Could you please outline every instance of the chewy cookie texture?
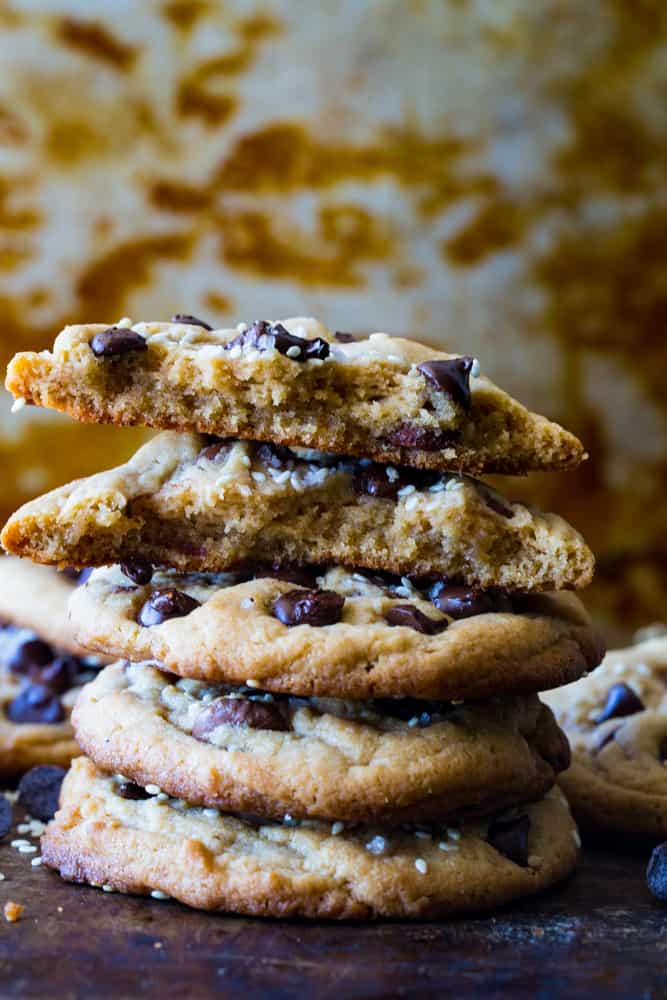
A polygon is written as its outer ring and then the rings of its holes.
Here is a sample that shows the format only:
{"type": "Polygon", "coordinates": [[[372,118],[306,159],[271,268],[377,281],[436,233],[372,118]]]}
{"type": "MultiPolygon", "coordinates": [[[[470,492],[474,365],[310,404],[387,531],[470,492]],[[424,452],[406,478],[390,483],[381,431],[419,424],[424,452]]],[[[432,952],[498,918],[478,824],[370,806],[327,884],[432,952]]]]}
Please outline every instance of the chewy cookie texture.
{"type": "Polygon", "coordinates": [[[166,793],[194,804],[282,819],[285,815],[393,825],[406,821],[455,820],[538,798],[552,786],[555,775],[569,764],[569,748],[549,711],[534,696],[481,703],[454,703],[397,699],[351,701],[271,695],[256,688],[215,686],[170,675],[150,664],[119,663],[105,669],[83,692],[72,718],[80,747],[101,769],[126,776],[142,786],[155,782],[166,793]]]}
{"type": "Polygon", "coordinates": [[[136,561],[172,566],[184,571],[219,571],[269,559],[282,563],[359,565],[400,574],[441,576],[477,587],[507,587],[526,590],[557,590],[586,586],[593,574],[593,556],[579,534],[559,517],[508,502],[488,486],[467,476],[411,469],[239,440],[212,442],[202,435],[166,432],[153,439],[123,466],[65,486],[24,506],[10,519],[1,536],[5,549],[49,564],[85,566],[136,561]]]}
{"type": "Polygon", "coordinates": [[[63,487],[22,507],[6,525],[1,539],[8,550],[54,566],[97,566],[71,595],[68,610],[76,643],[118,661],[100,672],[79,696],[71,718],[82,750],[63,785],[60,809],[43,837],[42,859],[69,880],[180,901],[194,907],[256,915],[350,918],[447,916],[492,908],[550,886],[573,870],[579,836],[556,780],[569,764],[568,740],[536,693],[577,679],[598,665],[604,650],[579,600],[570,592],[590,582],[594,559],[578,533],[560,518],[505,499],[473,474],[574,468],[585,456],[580,441],[554,423],[528,411],[485,377],[475,358],[438,353],[407,339],[330,332],[314,320],[259,321],[220,331],[193,316],[175,316],[171,322],[68,327],[49,352],[17,354],[6,382],[18,401],[60,409],[81,420],[151,426],[164,430],[124,465],[63,487]]]}
{"type": "Polygon", "coordinates": [[[474,358],[438,353],[418,343],[378,333],[359,340],[347,334],[333,334],[314,319],[294,318],[275,323],[262,321],[218,331],[192,316],[185,322],[131,324],[127,319],[111,329],[100,325],[68,326],[57,338],[52,352],[17,354],[9,365],[6,386],[18,400],[67,412],[79,420],[154,427],[240,437],[370,458],[381,462],[446,470],[513,473],[574,467],[585,457],[581,443],[561,427],[531,412],[480,374],[474,358]]]}
{"type": "Polygon", "coordinates": [[[60,809],[41,841],[44,863],[59,870],[65,879],[163,898],[170,896],[197,908],[250,915],[340,918],[399,917],[441,917],[490,909],[545,888],[571,872],[578,855],[578,836],[568,808],[557,789],[541,801],[506,814],[459,827],[407,828],[387,836],[382,828],[358,825],[351,829],[314,820],[273,822],[200,808],[138,788],[129,799],[123,781],[96,771],[92,762],[79,757],[64,782],[60,809]]]}
{"type": "Polygon", "coordinates": [[[572,767],[562,776],[561,783],[583,828],[597,835],[620,833],[638,837],[667,837],[667,629],[660,634],[643,640],[628,648],[609,652],[596,673],[560,690],[548,694],[547,699],[572,743],[572,767]]]}
{"type": "Polygon", "coordinates": [[[163,570],[137,581],[135,568],[98,568],[70,600],[70,614],[79,639],[88,647],[112,657],[156,661],[178,675],[242,685],[248,680],[269,691],[343,698],[395,697],[440,698],[486,698],[509,693],[531,693],[574,680],[598,663],[604,651],[583,607],[574,594],[528,595],[438,585],[431,599],[404,579],[333,569],[264,570],[260,575],[183,575],[163,570]]]}

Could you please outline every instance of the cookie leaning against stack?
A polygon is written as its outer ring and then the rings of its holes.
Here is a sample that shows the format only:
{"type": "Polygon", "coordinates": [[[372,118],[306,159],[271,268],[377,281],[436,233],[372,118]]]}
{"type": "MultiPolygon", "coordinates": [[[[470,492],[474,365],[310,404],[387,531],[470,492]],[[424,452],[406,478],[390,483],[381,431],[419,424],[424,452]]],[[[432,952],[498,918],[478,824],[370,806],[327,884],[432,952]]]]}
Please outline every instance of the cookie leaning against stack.
{"type": "Polygon", "coordinates": [[[42,840],[43,859],[68,879],[180,900],[196,907],[252,914],[346,917],[446,915],[489,908],[548,886],[568,873],[576,862],[578,835],[555,778],[569,764],[569,745],[536,692],[579,678],[602,659],[601,644],[576,596],[555,592],[583,587],[592,577],[593,559],[581,537],[560,518],[511,503],[469,474],[573,468],[584,456],[577,438],[517,403],[481,375],[473,358],[438,354],[416,343],[376,334],[362,341],[301,319],[215,331],[191,316],[166,324],[72,327],[58,336],[53,353],[18,355],[10,366],[7,385],[20,399],[64,410],[80,419],[155,426],[165,430],[124,466],[69,485],[25,506],[10,519],[1,538],[7,550],[50,564],[99,566],[69,604],[77,636],[86,647],[120,659],[83,691],[73,714],[77,737],[88,758],[77,761],[62,787],[61,809],[42,840]]]}

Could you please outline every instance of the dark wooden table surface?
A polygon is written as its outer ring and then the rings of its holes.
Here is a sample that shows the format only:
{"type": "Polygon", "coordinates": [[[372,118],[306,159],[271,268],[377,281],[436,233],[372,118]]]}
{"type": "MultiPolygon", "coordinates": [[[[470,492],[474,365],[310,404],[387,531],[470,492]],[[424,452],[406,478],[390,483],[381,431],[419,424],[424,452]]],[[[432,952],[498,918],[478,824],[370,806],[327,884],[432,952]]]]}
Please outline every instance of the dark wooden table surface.
{"type": "Polygon", "coordinates": [[[206,915],[188,910],[177,903],[127,897],[62,883],[54,873],[30,863],[35,854],[20,854],[8,842],[19,835],[13,831],[0,845],[0,941],[0,997],[5,998],[165,998],[186,997],[196,1000],[210,996],[248,1000],[314,998],[337,1000],[404,997],[549,998],[638,998],[650,1000],[667,997],[667,909],[650,898],[643,879],[647,853],[619,854],[603,848],[587,848],[578,874],[557,889],[488,917],[441,923],[381,923],[369,925],[265,921],[206,915]],[[9,898],[26,906],[18,924],[5,923],[1,909],[9,898]]]}

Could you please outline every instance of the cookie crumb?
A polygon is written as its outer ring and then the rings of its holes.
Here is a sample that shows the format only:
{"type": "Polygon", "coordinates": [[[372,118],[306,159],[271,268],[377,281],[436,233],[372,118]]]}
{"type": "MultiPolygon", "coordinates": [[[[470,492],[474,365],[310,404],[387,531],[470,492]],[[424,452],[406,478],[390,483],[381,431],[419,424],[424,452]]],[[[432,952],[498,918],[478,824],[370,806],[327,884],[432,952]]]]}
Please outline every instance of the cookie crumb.
{"type": "Polygon", "coordinates": [[[24,906],[11,900],[9,900],[4,907],[4,916],[7,922],[14,923],[18,921],[23,913],[25,908],[24,906]]]}

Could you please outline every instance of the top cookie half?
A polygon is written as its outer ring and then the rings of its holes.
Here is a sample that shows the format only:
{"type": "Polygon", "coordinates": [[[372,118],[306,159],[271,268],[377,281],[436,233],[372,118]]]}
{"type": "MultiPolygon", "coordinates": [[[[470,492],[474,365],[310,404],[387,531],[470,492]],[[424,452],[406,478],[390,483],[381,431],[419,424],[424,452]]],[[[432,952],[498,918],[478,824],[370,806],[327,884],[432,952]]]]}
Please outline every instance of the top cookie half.
{"type": "Polygon", "coordinates": [[[63,411],[81,421],[157,427],[271,441],[423,468],[522,474],[531,471],[575,468],[585,457],[581,442],[560,426],[531,412],[479,373],[475,358],[440,353],[416,342],[377,333],[359,341],[346,334],[333,334],[314,319],[295,318],[273,323],[263,321],[215,331],[192,316],[188,322],[121,324],[115,327],[84,325],[67,327],[55,340],[53,352],[26,352],[16,355],[9,366],[6,385],[18,400],[63,411]]]}

